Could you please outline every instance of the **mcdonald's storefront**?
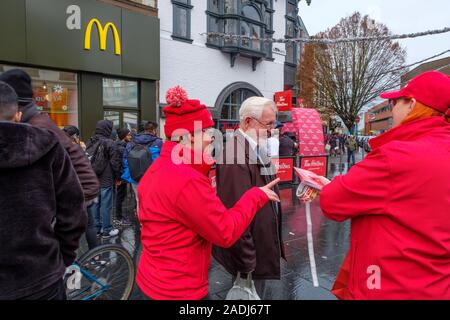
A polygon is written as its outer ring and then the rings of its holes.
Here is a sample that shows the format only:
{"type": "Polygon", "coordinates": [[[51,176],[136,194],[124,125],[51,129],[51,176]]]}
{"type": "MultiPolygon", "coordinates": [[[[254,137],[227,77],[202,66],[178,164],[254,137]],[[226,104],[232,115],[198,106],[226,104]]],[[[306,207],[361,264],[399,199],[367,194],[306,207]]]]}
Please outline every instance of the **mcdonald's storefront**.
{"type": "Polygon", "coordinates": [[[124,127],[135,128],[141,119],[157,120],[158,83],[160,76],[159,21],[155,13],[139,12],[116,4],[112,1],[105,2],[100,0],[0,0],[0,73],[16,67],[22,68],[29,73],[33,81],[34,99],[40,110],[48,113],[58,126],[62,127],[69,124],[76,125],[80,128],[84,140],[93,133],[97,121],[105,118],[113,121],[116,127],[124,127]]]}

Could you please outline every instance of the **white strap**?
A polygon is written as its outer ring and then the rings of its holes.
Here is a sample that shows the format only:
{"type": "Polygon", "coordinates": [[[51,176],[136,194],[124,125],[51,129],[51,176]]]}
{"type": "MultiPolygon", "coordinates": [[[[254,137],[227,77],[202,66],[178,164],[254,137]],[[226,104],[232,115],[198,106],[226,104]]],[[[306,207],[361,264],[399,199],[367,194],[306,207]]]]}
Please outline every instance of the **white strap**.
{"type": "Polygon", "coordinates": [[[307,235],[308,249],[312,278],[314,287],[319,287],[315,258],[314,252],[313,241],[312,228],[311,217],[310,202],[306,202],[305,205],[306,209],[307,231],[307,235]]]}

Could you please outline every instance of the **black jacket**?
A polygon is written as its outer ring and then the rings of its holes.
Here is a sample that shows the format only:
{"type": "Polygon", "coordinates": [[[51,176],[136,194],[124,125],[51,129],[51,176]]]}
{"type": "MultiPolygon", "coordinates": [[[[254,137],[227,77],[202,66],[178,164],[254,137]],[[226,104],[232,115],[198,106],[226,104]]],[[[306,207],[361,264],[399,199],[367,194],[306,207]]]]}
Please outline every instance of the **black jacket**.
{"type": "Polygon", "coordinates": [[[119,151],[111,138],[112,131],[113,127],[113,123],[108,120],[102,120],[97,123],[95,134],[88,142],[86,146],[88,148],[100,140],[104,143],[105,147],[105,151],[107,155],[109,161],[103,173],[98,176],[101,188],[113,187],[115,180],[119,180],[121,176],[122,158],[119,151]]]}
{"type": "Polygon", "coordinates": [[[279,156],[295,156],[296,154],[295,142],[289,137],[286,135],[282,135],[279,140],[280,143],[279,148],[279,156]]]}
{"type": "MultiPolygon", "coordinates": [[[[124,159],[123,158],[127,144],[127,143],[121,140],[118,140],[114,142],[114,148],[118,153],[120,157],[120,159],[124,159]]],[[[123,173],[123,161],[121,161],[120,172],[120,177],[123,173]]]]}
{"type": "Polygon", "coordinates": [[[28,125],[5,122],[0,122],[0,289],[0,299],[15,299],[30,295],[51,286],[63,277],[65,270],[75,259],[75,251],[79,245],[79,238],[84,233],[87,221],[83,193],[70,159],[57,137],[52,132],[28,125]]]}
{"type": "Polygon", "coordinates": [[[97,197],[99,190],[99,182],[83,150],[80,146],[73,143],[62,130],[57,127],[47,114],[39,112],[34,104],[31,104],[21,107],[21,111],[24,112],[21,120],[34,126],[52,131],[57,136],[59,141],[66,150],[69,155],[73,165],[76,171],[83,190],[86,202],[89,202],[93,200],[97,197]]]}

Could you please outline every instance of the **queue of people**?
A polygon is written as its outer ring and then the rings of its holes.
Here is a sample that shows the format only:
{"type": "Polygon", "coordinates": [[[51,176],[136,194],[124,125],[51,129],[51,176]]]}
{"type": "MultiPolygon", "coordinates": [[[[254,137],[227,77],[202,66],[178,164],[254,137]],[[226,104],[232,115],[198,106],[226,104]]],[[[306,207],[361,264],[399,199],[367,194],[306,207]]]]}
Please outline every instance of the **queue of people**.
{"type": "MultiPolygon", "coordinates": [[[[116,219],[118,225],[130,225],[122,207],[127,190],[134,190],[143,249],[137,267],[136,283],[142,299],[191,300],[209,299],[208,274],[212,255],[222,265],[232,278],[252,276],[257,294],[263,299],[268,297],[267,281],[281,278],[281,260],[285,258],[282,233],[282,214],[275,170],[270,160],[267,141],[277,127],[277,110],[273,101],[258,96],[245,100],[239,111],[240,124],[223,149],[213,159],[214,123],[208,109],[199,101],[190,98],[182,87],[171,88],[166,95],[164,142],[157,134],[157,124],[150,121],[141,122],[136,133],[125,128],[114,131],[118,138],[113,140],[113,122],[100,119],[94,134],[85,145],[81,142],[79,129],[70,125],[60,130],[45,113],[39,112],[32,98],[31,78],[23,70],[15,69],[0,75],[0,212],[0,270],[0,299],[32,299],[65,300],[65,290],[62,278],[66,268],[74,261],[81,237],[85,234],[90,249],[98,244],[99,237],[105,239],[117,236],[119,232],[112,222],[113,193],[116,193],[116,219]],[[211,184],[208,173],[216,160],[217,164],[217,191],[211,184]]],[[[399,91],[381,94],[393,105],[394,128],[370,141],[372,150],[364,160],[355,164],[354,154],[358,147],[352,135],[344,141],[333,135],[329,143],[340,149],[344,145],[353,168],[346,175],[338,176],[323,188],[320,197],[320,205],[326,217],[337,221],[352,220],[349,252],[337,277],[333,292],[339,299],[450,299],[450,188],[450,78],[438,72],[427,72],[416,77],[399,91]]],[[[280,139],[279,153],[294,155],[299,145],[286,133],[280,139]]]]}

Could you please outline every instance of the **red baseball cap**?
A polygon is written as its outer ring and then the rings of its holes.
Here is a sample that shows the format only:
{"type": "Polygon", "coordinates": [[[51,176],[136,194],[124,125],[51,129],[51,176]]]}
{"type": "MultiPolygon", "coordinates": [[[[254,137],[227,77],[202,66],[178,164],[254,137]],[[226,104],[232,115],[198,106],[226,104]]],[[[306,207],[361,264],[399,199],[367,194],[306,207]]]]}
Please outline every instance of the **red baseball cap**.
{"type": "Polygon", "coordinates": [[[399,91],[382,93],[379,97],[386,99],[413,98],[427,106],[450,116],[450,77],[440,72],[434,71],[428,71],[417,76],[411,80],[401,89],[399,91]]]}

